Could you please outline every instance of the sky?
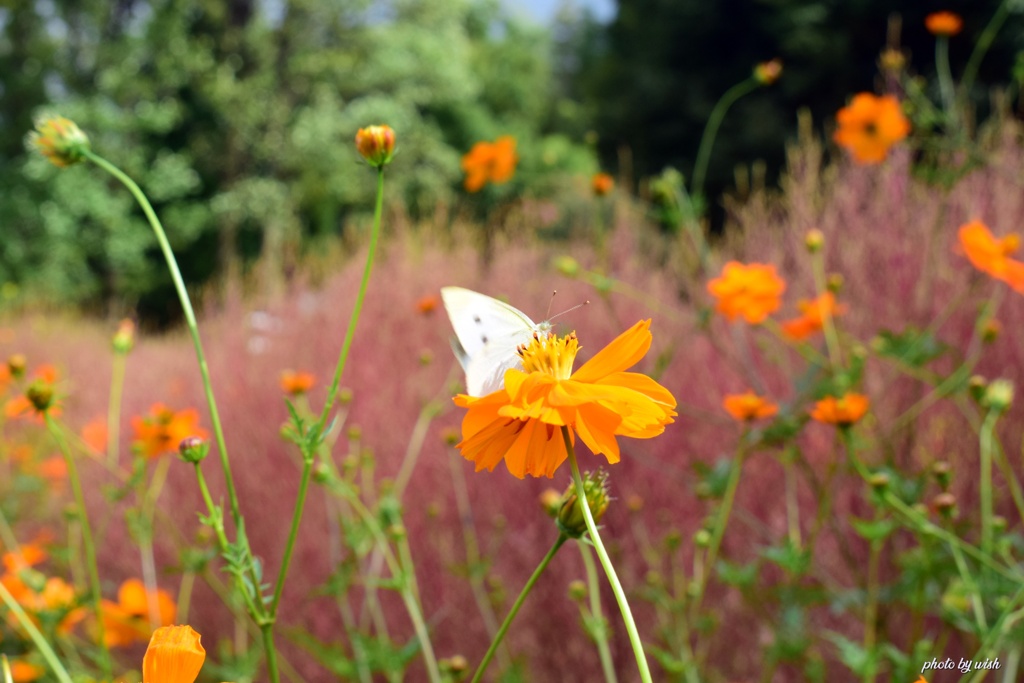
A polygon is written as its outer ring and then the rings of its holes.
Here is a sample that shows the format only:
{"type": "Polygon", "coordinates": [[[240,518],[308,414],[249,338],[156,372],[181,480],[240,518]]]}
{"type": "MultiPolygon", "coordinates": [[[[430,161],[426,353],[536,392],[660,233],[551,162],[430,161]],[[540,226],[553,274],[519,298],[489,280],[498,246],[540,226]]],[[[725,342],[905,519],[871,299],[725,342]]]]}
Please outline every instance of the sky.
{"type": "Polygon", "coordinates": [[[606,22],[614,17],[616,9],[616,0],[503,0],[504,4],[515,14],[525,15],[541,24],[550,24],[561,7],[567,4],[572,6],[588,8],[599,21],[606,22]]]}

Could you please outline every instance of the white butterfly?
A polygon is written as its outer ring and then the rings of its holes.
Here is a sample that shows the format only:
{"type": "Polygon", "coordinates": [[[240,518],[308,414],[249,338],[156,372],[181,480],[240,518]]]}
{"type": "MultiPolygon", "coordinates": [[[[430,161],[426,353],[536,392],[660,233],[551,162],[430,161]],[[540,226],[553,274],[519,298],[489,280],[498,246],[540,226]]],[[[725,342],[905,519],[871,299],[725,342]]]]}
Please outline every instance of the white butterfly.
{"type": "Polygon", "coordinates": [[[452,340],[453,349],[466,374],[467,393],[471,396],[483,396],[503,388],[505,370],[522,367],[521,359],[516,350],[519,345],[530,343],[534,333],[546,334],[552,329],[550,322],[535,323],[523,312],[495,298],[459,287],[443,287],[441,296],[457,338],[452,340]]]}

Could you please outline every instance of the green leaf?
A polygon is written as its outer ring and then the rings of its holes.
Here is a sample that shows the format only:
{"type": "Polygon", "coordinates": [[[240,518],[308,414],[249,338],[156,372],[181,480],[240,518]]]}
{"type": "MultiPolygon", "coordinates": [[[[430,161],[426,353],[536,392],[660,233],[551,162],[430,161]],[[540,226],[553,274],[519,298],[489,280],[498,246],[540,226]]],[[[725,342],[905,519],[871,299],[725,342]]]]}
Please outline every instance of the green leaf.
{"type": "Polygon", "coordinates": [[[859,677],[864,675],[869,670],[875,670],[875,664],[877,657],[876,652],[867,650],[858,644],[837,633],[829,632],[824,635],[837,646],[839,653],[839,659],[854,673],[859,677]]]}
{"type": "Polygon", "coordinates": [[[900,333],[884,330],[877,335],[872,344],[872,348],[880,355],[894,359],[903,364],[915,367],[920,367],[941,356],[947,351],[949,347],[936,339],[931,332],[923,332],[914,327],[910,326],[900,333]]]}
{"type": "Polygon", "coordinates": [[[850,522],[856,533],[866,540],[871,541],[876,541],[883,540],[894,532],[898,525],[890,519],[874,520],[862,520],[851,516],[850,522]]]}

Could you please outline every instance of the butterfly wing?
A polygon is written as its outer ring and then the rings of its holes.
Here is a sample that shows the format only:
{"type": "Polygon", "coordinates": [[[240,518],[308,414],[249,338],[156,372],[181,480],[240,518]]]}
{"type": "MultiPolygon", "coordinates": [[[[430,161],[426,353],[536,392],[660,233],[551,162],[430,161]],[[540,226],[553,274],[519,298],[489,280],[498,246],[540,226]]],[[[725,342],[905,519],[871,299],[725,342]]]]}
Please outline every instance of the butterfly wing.
{"type": "Polygon", "coordinates": [[[457,344],[453,340],[453,349],[467,374],[467,392],[473,396],[481,396],[501,388],[505,370],[521,365],[515,347],[529,341],[537,325],[521,311],[492,297],[459,287],[445,287],[441,289],[442,299],[456,334],[457,344]]]}

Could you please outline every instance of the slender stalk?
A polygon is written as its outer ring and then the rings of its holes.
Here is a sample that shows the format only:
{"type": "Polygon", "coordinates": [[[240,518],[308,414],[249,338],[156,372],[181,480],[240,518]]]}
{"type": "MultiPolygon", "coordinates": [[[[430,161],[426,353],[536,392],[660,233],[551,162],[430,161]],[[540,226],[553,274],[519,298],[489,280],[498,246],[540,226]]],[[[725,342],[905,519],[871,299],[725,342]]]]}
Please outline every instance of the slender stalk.
{"type": "MultiPolygon", "coordinates": [[[[833,315],[829,312],[822,316],[827,349],[833,370],[840,368],[843,362],[839,341],[834,322],[833,315]]],[[[825,258],[823,249],[819,249],[812,256],[812,268],[814,276],[816,292],[820,298],[827,292],[827,284],[825,268],[825,258]]]]}
{"type": "MultiPolygon", "coordinates": [[[[557,552],[569,538],[564,534],[560,534],[552,547],[541,561],[521,591],[491,643],[470,683],[479,683],[489,664],[496,652],[511,624],[528,595],[557,552]]],[[[580,507],[586,508],[585,504],[580,507]]]]}
{"type": "Polygon", "coordinates": [[[791,452],[787,448],[783,463],[785,482],[785,490],[788,534],[789,540],[793,548],[800,549],[802,544],[800,526],[800,521],[796,473],[791,452]]]}
{"type": "Polygon", "coordinates": [[[608,642],[608,624],[603,615],[596,567],[592,556],[585,543],[578,543],[586,574],[590,606],[590,614],[593,626],[591,632],[597,646],[604,677],[606,683],[617,683],[617,679],[608,642]]]}
{"type": "Polygon", "coordinates": [[[733,461],[721,507],[718,512],[710,541],[703,562],[703,570],[700,574],[696,594],[693,599],[691,610],[691,621],[695,621],[699,613],[700,608],[708,583],[710,574],[713,570],[729,519],[732,511],[745,457],[745,446],[749,431],[745,429],[741,438],[733,461]]]}
{"type": "Polygon", "coordinates": [[[187,569],[183,572],[178,592],[178,596],[176,606],[176,618],[183,624],[187,624],[191,603],[192,590],[195,583],[196,573],[190,569],[187,569]]]}
{"type": "Polygon", "coordinates": [[[115,352],[113,357],[110,392],[107,419],[107,454],[108,464],[112,467],[116,467],[119,457],[119,451],[120,417],[126,366],[126,354],[119,352],[115,352]]]}
{"type": "Polygon", "coordinates": [[[359,318],[370,274],[373,264],[379,236],[383,205],[384,181],[384,167],[378,168],[377,189],[374,214],[374,218],[367,258],[359,292],[351,316],[339,359],[318,424],[325,425],[335,401],[341,377],[354,336],[356,324],[359,318]]]}
{"type": "MultiPolygon", "coordinates": [[[[33,643],[58,679],[62,683],[73,683],[71,678],[56,654],[30,617],[25,612],[8,590],[4,584],[0,581],[0,597],[15,616],[21,626],[25,629],[33,643]]],[[[105,665],[109,667],[109,660],[105,665]]]]}
{"type": "Polygon", "coordinates": [[[157,593],[157,582],[153,538],[153,528],[156,502],[167,476],[171,459],[166,456],[159,460],[157,467],[149,486],[141,494],[140,510],[142,518],[142,536],[140,540],[140,550],[143,580],[147,594],[148,616],[153,630],[161,626],[159,607],[157,600],[149,598],[157,593]]]}
{"type": "Polygon", "coordinates": [[[276,617],[277,612],[283,592],[286,576],[294,549],[295,542],[297,538],[308,490],[314,460],[309,453],[303,455],[303,466],[290,529],[282,560],[281,568],[278,575],[269,611],[272,619],[276,617]]]}
{"type": "Polygon", "coordinates": [[[433,683],[442,683],[436,657],[426,624],[423,618],[420,596],[415,570],[407,535],[403,535],[397,542],[403,582],[402,596],[410,613],[415,631],[420,644],[429,676],[433,683]]]}
{"type": "Polygon", "coordinates": [[[273,636],[273,621],[268,621],[261,624],[260,627],[265,655],[268,676],[270,680],[275,682],[279,681],[279,675],[277,663],[277,654],[273,636]]]}
{"type": "MultiPolygon", "coordinates": [[[[880,587],[879,580],[879,568],[883,543],[882,539],[871,540],[868,570],[867,591],[867,602],[864,615],[864,630],[863,647],[868,656],[870,662],[873,662],[873,651],[876,645],[877,635],[877,617],[880,587]]],[[[863,683],[871,683],[876,679],[875,666],[871,663],[866,669],[862,679],[863,683]]]]}
{"type": "Polygon", "coordinates": [[[588,531],[619,607],[636,660],[641,680],[645,683],[652,683],[648,662],[625,594],[614,568],[601,539],[586,497],[586,492],[575,455],[568,428],[564,425],[561,430],[572,472],[575,489],[584,517],[588,531]]]}
{"type": "Polygon", "coordinates": [[[995,426],[1000,414],[998,410],[989,410],[985,418],[980,431],[980,473],[979,482],[981,526],[981,551],[988,555],[992,555],[993,541],[993,498],[992,485],[993,443],[995,426]]]}
{"type": "Polygon", "coordinates": [[[943,34],[936,38],[936,67],[943,104],[949,125],[955,125],[957,117],[954,96],[954,86],[949,59],[949,38],[943,34]]]}
{"type": "Polygon", "coordinates": [[[197,358],[224,476],[231,513],[237,529],[243,527],[242,519],[221,422],[214,395],[207,362],[205,357],[193,308],[178,266],[162,225],[145,195],[136,183],[126,174],[110,162],[90,151],[84,151],[85,157],[109,173],[126,186],[143,210],[153,230],[164,256],[190,332],[197,358]]]}
{"type": "Polygon", "coordinates": [[[47,429],[56,443],[67,465],[69,479],[75,499],[82,532],[83,544],[90,583],[91,600],[97,623],[98,638],[101,644],[101,667],[106,677],[112,677],[112,664],[109,649],[106,643],[101,601],[102,593],[94,542],[83,490],[74,458],[57,425],[47,411],[44,416],[47,429]]]}
{"type": "Polygon", "coordinates": [[[719,128],[728,109],[740,98],[756,89],[760,84],[752,77],[733,86],[723,94],[713,109],[703,132],[695,164],[691,186],[693,194],[697,195],[702,194],[705,177],[712,147],[719,128]]]}
{"type": "Polygon", "coordinates": [[[977,41],[965,67],[961,80],[961,89],[965,98],[968,96],[980,66],[981,61],[994,41],[996,35],[1008,17],[1010,8],[1010,0],[1003,0],[977,41]]]}

